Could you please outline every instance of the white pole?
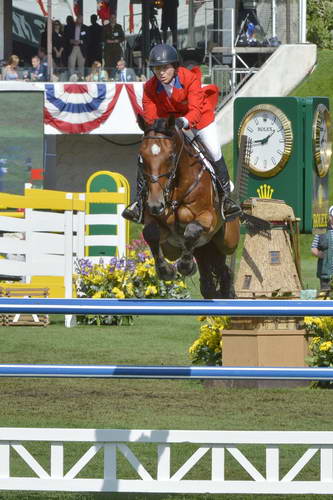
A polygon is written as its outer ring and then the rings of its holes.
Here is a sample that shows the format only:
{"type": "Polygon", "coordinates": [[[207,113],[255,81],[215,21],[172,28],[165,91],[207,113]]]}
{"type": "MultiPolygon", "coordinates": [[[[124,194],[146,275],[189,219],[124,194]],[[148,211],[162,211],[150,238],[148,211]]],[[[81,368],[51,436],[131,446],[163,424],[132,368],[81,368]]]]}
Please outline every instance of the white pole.
{"type": "Polygon", "coordinates": [[[47,9],[48,13],[47,20],[47,52],[48,74],[48,78],[50,82],[53,72],[53,68],[52,47],[52,30],[53,32],[52,25],[52,0],[48,0],[47,3],[47,9]]]}
{"type": "Polygon", "coordinates": [[[235,95],[236,81],[236,74],[237,58],[236,51],[234,43],[235,39],[235,20],[234,9],[232,8],[230,9],[231,15],[231,43],[232,63],[232,91],[233,95],[235,95]]]}
{"type": "Polygon", "coordinates": [[[272,0],[272,5],[271,3],[272,9],[272,37],[275,37],[276,35],[276,0],[272,0]]]}
{"type": "Polygon", "coordinates": [[[188,7],[188,40],[187,47],[189,48],[193,48],[195,47],[194,34],[194,25],[195,15],[194,4],[194,0],[189,0],[188,7]]]}
{"type": "Polygon", "coordinates": [[[307,22],[306,24],[307,14],[307,9],[306,0],[299,0],[299,43],[306,43],[307,39],[306,38],[306,30],[307,22]]]}

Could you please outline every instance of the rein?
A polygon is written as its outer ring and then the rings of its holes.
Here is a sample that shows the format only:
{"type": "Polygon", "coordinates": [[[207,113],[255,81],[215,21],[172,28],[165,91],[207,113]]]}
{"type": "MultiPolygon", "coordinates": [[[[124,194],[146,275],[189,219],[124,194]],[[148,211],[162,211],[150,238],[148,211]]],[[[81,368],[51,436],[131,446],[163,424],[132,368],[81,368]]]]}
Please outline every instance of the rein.
{"type": "MultiPolygon", "coordinates": [[[[173,167],[170,171],[163,174],[157,175],[153,175],[143,172],[144,176],[153,184],[159,182],[160,178],[166,177],[168,180],[166,187],[164,188],[160,185],[161,188],[166,201],[166,205],[171,207],[174,211],[182,204],[185,199],[198,185],[205,169],[205,167],[202,163],[202,167],[197,176],[195,180],[183,195],[181,200],[177,200],[171,201],[170,199],[172,192],[173,183],[175,179],[177,170],[179,164],[180,158],[185,146],[185,137],[182,133],[182,143],[179,152],[172,155],[174,160],[173,167]]],[[[163,140],[165,139],[173,141],[173,137],[161,133],[161,135],[157,136],[153,136],[143,135],[142,142],[146,140],[152,139],[157,140],[163,140]]],[[[197,158],[197,154],[188,153],[197,158]]]]}

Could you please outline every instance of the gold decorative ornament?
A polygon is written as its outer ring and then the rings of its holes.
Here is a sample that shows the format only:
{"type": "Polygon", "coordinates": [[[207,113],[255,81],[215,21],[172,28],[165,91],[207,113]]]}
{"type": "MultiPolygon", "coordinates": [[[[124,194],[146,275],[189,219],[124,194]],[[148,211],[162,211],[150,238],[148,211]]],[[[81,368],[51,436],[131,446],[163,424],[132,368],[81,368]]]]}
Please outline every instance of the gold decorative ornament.
{"type": "Polygon", "coordinates": [[[271,199],[273,194],[274,190],[270,185],[264,184],[262,185],[260,185],[260,186],[257,190],[258,197],[262,199],[271,199]]]}
{"type": "Polygon", "coordinates": [[[282,170],[291,156],[293,144],[293,134],[291,122],[283,112],[276,106],[269,104],[261,104],[253,107],[246,113],[240,125],[238,135],[238,144],[240,144],[240,137],[245,134],[251,142],[251,147],[249,157],[248,167],[253,174],[262,177],[270,177],[275,175],[282,170]]]}
{"type": "Polygon", "coordinates": [[[332,133],[330,113],[324,104],[320,103],[317,107],[314,114],[312,130],[312,135],[314,159],[318,175],[322,177],[326,176],[330,167],[332,152],[332,133]]]}

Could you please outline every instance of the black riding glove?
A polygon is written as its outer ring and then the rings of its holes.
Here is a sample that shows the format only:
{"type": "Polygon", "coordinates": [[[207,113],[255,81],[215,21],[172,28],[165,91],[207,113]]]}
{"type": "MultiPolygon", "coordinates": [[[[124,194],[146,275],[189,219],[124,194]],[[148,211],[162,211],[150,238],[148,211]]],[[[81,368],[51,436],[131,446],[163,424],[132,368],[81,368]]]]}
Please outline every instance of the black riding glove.
{"type": "Polygon", "coordinates": [[[175,121],[175,125],[180,129],[184,128],[186,125],[184,118],[180,117],[177,117],[175,121]]]}

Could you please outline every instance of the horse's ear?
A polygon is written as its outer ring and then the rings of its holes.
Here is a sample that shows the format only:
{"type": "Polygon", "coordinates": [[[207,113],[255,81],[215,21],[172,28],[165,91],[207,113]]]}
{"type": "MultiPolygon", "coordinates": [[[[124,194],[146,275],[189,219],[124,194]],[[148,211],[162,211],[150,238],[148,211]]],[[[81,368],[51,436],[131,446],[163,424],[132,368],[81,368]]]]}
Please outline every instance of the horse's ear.
{"type": "Polygon", "coordinates": [[[145,132],[145,131],[147,127],[147,125],[142,115],[138,113],[137,120],[138,125],[143,132],[145,132]]]}
{"type": "Polygon", "coordinates": [[[168,117],[167,126],[168,129],[171,129],[175,127],[175,117],[173,114],[168,117]]]}

